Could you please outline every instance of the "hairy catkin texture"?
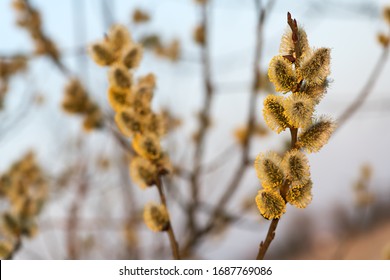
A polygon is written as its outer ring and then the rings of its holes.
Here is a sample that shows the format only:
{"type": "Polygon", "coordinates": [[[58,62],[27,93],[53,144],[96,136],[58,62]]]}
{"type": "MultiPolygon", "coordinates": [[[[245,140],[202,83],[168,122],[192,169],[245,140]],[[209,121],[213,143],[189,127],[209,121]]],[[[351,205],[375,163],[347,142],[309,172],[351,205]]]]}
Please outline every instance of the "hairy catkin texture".
{"type": "Polygon", "coordinates": [[[157,180],[158,176],[158,172],[156,166],[152,163],[146,159],[137,156],[131,160],[130,167],[130,175],[133,180],[137,185],[143,189],[144,189],[155,184],[157,180]]]}
{"type": "Polygon", "coordinates": [[[90,56],[94,61],[97,64],[101,66],[108,66],[114,63],[115,59],[115,56],[109,45],[105,42],[98,42],[91,45],[88,50],[90,56]]]}
{"type": "Polygon", "coordinates": [[[114,87],[109,87],[108,92],[108,99],[109,103],[115,112],[120,112],[118,111],[124,110],[130,107],[131,90],[129,89],[122,89],[114,87]]]}
{"type": "Polygon", "coordinates": [[[317,104],[321,101],[322,98],[325,94],[329,86],[329,82],[327,78],[321,83],[315,84],[311,83],[311,84],[304,82],[301,86],[300,92],[298,92],[302,95],[304,95],[313,100],[314,103],[317,104]]]}
{"type": "Polygon", "coordinates": [[[152,203],[149,203],[145,206],[143,215],[145,223],[149,229],[155,232],[164,231],[168,229],[169,225],[169,218],[168,213],[164,205],[160,205],[155,203],[150,202],[152,203]]]}
{"type": "Polygon", "coordinates": [[[278,133],[279,133],[289,127],[289,122],[285,115],[285,109],[283,105],[284,103],[284,97],[272,95],[268,95],[264,100],[263,105],[264,103],[263,112],[264,119],[268,127],[278,133]]]}
{"type": "Polygon", "coordinates": [[[129,69],[133,69],[138,67],[141,61],[143,52],[141,45],[135,44],[131,44],[124,48],[122,56],[121,59],[122,64],[129,69]]]}
{"type": "Polygon", "coordinates": [[[328,141],[331,135],[335,128],[335,123],[331,120],[322,116],[320,119],[316,121],[298,136],[298,146],[303,148],[310,153],[314,152],[318,152],[328,141]]]}
{"type": "Polygon", "coordinates": [[[122,134],[128,137],[132,137],[136,134],[142,132],[142,128],[143,124],[142,118],[131,108],[127,108],[118,112],[115,116],[115,121],[122,134]]]}
{"type": "Polygon", "coordinates": [[[299,27],[298,30],[299,41],[298,42],[298,47],[300,55],[299,57],[296,57],[295,48],[294,41],[293,43],[292,36],[292,32],[290,28],[288,28],[286,32],[283,34],[280,45],[279,52],[282,55],[288,55],[292,56],[299,61],[310,53],[310,49],[306,33],[302,27],[299,27]]]}
{"type": "Polygon", "coordinates": [[[282,166],[285,173],[287,177],[292,183],[297,184],[303,184],[307,183],[310,179],[310,169],[307,158],[304,153],[296,149],[294,149],[287,152],[284,157],[282,162],[282,166]]]}
{"type": "Polygon", "coordinates": [[[110,85],[116,88],[121,89],[130,89],[130,88],[132,84],[132,76],[131,74],[126,67],[121,64],[116,64],[118,65],[113,65],[109,71],[109,79],[110,85]]]}
{"type": "Polygon", "coordinates": [[[146,133],[148,134],[136,134],[133,140],[132,144],[135,151],[141,156],[146,159],[153,160],[157,160],[161,158],[163,154],[161,148],[159,139],[156,135],[151,133],[146,133]]]}
{"type": "Polygon", "coordinates": [[[279,192],[270,190],[262,190],[258,192],[258,193],[255,200],[258,208],[262,216],[267,219],[278,219],[284,214],[286,210],[286,206],[285,202],[279,192]]]}
{"type": "Polygon", "coordinates": [[[293,71],[291,62],[282,56],[276,56],[272,58],[272,59],[269,65],[268,73],[269,79],[274,85],[277,92],[285,93],[292,90],[296,87],[297,81],[294,71],[293,71]]]}
{"type": "Polygon", "coordinates": [[[261,181],[264,188],[269,189],[279,189],[281,186],[285,178],[283,170],[281,167],[281,162],[282,160],[279,155],[273,152],[269,152],[265,154],[261,153],[257,156],[254,164],[256,172],[258,177],[261,181]]]}
{"type": "Polygon", "coordinates": [[[298,128],[304,128],[311,123],[311,120],[314,110],[315,103],[312,99],[302,94],[294,93],[284,100],[284,114],[287,119],[289,124],[293,127],[298,128]]]}
{"type": "Polygon", "coordinates": [[[323,83],[326,78],[330,73],[330,48],[320,48],[315,50],[312,54],[305,59],[302,64],[298,69],[299,75],[308,83],[319,84],[323,83]]]}
{"type": "Polygon", "coordinates": [[[294,206],[298,208],[305,208],[309,205],[312,200],[312,181],[310,180],[305,183],[306,184],[300,185],[292,185],[288,191],[286,197],[287,202],[294,206]]]}
{"type": "Polygon", "coordinates": [[[107,41],[111,49],[115,52],[119,52],[123,47],[132,43],[132,40],[129,32],[125,26],[120,24],[116,24],[112,26],[108,32],[107,39],[107,41]]]}

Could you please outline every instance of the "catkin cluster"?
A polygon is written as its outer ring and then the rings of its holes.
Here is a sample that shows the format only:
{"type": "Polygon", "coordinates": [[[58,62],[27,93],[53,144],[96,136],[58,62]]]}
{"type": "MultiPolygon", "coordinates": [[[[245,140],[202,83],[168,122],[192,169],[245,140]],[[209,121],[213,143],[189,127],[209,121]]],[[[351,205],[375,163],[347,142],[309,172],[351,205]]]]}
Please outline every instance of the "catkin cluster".
{"type": "Polygon", "coordinates": [[[12,6],[16,12],[18,17],[17,21],[17,25],[27,30],[34,42],[35,46],[35,53],[38,55],[48,55],[52,58],[57,61],[60,55],[58,50],[56,46],[53,41],[48,38],[43,32],[41,18],[40,13],[29,4],[28,1],[22,0],[13,0],[12,6]]]}
{"type": "Polygon", "coordinates": [[[37,232],[36,218],[40,212],[46,199],[48,190],[46,181],[43,173],[36,161],[34,155],[31,151],[21,159],[12,165],[8,171],[1,175],[0,180],[0,198],[9,202],[9,210],[3,213],[1,217],[0,232],[1,239],[0,242],[0,259],[8,258],[15,251],[23,236],[32,237],[37,232]]]}
{"type": "Polygon", "coordinates": [[[291,18],[290,29],[283,35],[280,46],[280,54],[272,58],[269,67],[268,73],[270,81],[274,84],[276,91],[285,94],[290,92],[290,95],[269,95],[264,99],[263,115],[268,127],[278,133],[289,129],[293,138],[291,149],[285,153],[282,157],[275,152],[271,151],[259,154],[255,161],[255,169],[263,187],[256,197],[256,203],[262,216],[267,219],[279,219],[286,210],[286,202],[298,208],[304,208],[312,201],[310,172],[308,160],[304,152],[318,152],[327,142],[336,125],[330,118],[322,116],[315,117],[315,107],[321,100],[326,91],[328,84],[327,78],[330,73],[330,48],[310,48],[306,33],[303,28],[298,26],[291,18]]]}
{"type": "MultiPolygon", "coordinates": [[[[136,155],[132,158],[129,166],[131,178],[143,189],[158,184],[161,175],[168,173],[171,168],[168,157],[163,151],[160,142],[166,131],[166,122],[162,114],[157,114],[152,110],[151,103],[156,85],[155,75],[149,74],[136,80],[133,77],[135,69],[139,66],[143,51],[139,44],[134,43],[127,29],[121,25],[114,25],[110,29],[105,39],[92,44],[89,51],[90,55],[97,64],[109,67],[108,76],[109,83],[108,94],[108,100],[115,113],[115,121],[122,134],[130,139],[136,155]]],[[[168,218],[165,207],[152,204],[145,207],[144,217],[147,225],[154,231],[167,229],[163,224],[168,218]]]]}

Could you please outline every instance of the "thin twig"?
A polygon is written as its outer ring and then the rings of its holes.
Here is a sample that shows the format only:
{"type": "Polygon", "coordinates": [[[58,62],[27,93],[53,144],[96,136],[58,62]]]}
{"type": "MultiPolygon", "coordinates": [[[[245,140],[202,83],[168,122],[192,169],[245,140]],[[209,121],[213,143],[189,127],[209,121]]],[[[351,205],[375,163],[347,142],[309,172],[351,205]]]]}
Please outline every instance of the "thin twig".
{"type": "MultiPolygon", "coordinates": [[[[172,227],[171,218],[169,218],[169,223],[167,231],[169,238],[170,243],[172,252],[174,259],[178,260],[180,259],[179,246],[175,236],[174,231],[172,227]]],[[[162,204],[163,204],[167,211],[168,211],[166,199],[164,192],[162,183],[161,178],[158,178],[156,184],[160,198],[162,204]]]]}
{"type": "Polygon", "coordinates": [[[202,63],[202,71],[205,94],[203,108],[199,115],[200,125],[197,136],[194,157],[194,164],[190,182],[191,188],[192,201],[188,208],[188,225],[190,232],[194,232],[196,225],[195,217],[196,209],[199,203],[199,182],[201,170],[201,164],[204,153],[206,135],[209,127],[210,119],[210,114],[214,93],[214,89],[211,74],[210,52],[208,35],[209,31],[209,23],[208,6],[210,5],[210,1],[209,1],[202,5],[201,9],[202,17],[202,26],[204,29],[204,33],[205,41],[202,45],[201,57],[202,63]]]}

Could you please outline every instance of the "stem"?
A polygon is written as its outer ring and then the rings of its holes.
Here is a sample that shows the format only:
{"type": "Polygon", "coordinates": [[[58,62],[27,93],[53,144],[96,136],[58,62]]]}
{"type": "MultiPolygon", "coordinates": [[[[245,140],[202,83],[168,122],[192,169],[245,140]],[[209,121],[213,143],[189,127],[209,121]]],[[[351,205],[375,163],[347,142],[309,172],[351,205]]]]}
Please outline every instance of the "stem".
{"type": "MultiPolygon", "coordinates": [[[[179,248],[178,243],[175,236],[174,231],[171,224],[171,221],[170,216],[169,218],[169,223],[167,231],[169,238],[170,243],[172,252],[174,259],[179,260],[180,260],[179,248]]],[[[161,178],[158,178],[156,184],[160,198],[162,204],[163,204],[167,211],[168,212],[167,204],[165,195],[163,190],[161,178]]],[[[169,212],[168,215],[169,216],[169,212]]]]}
{"type": "Polygon", "coordinates": [[[200,113],[200,125],[194,153],[194,167],[190,182],[191,182],[191,191],[192,201],[188,208],[188,225],[190,232],[194,232],[196,225],[195,216],[196,210],[199,204],[199,179],[201,171],[201,164],[204,152],[205,140],[209,125],[211,107],[214,94],[214,89],[211,77],[211,72],[210,53],[208,36],[209,22],[207,11],[208,1],[204,4],[202,4],[202,25],[204,29],[205,42],[202,46],[201,58],[202,60],[202,71],[205,94],[205,98],[202,111],[200,113]]]}

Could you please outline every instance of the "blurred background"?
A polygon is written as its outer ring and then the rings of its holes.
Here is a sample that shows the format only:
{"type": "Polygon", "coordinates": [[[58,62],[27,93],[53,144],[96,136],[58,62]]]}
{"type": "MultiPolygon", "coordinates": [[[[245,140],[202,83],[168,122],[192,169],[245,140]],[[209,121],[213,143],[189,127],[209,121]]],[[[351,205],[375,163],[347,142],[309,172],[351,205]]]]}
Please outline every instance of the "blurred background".
{"type": "Polygon", "coordinates": [[[199,175],[199,203],[195,216],[200,229],[211,217],[215,218],[211,229],[190,246],[188,258],[203,259],[254,259],[260,241],[265,237],[269,222],[261,217],[253,201],[260,186],[251,163],[258,153],[270,150],[283,151],[289,139],[287,131],[277,135],[265,126],[262,116],[262,99],[274,90],[266,78],[267,66],[272,57],[278,53],[281,36],[287,28],[286,15],[289,10],[305,29],[311,46],[332,48],[331,86],[316,112],[338,119],[367,87],[368,97],[334,134],[327,145],[318,153],[309,155],[313,184],[313,202],[304,210],[289,206],[278,227],[275,238],[266,257],[277,259],[390,259],[390,193],[389,150],[390,132],[386,130],[390,119],[390,65],[386,61],[388,48],[377,40],[379,32],[388,33],[389,25],[382,17],[383,8],[390,3],[382,0],[296,1],[210,0],[207,4],[207,18],[206,48],[199,38],[199,27],[204,21],[203,5],[191,0],[71,0],[57,1],[37,0],[23,1],[40,13],[41,28],[45,38],[49,38],[59,52],[37,50],[36,41],[23,26],[17,25],[18,13],[11,4],[19,1],[1,0],[0,5],[0,78],[1,97],[0,120],[0,210],[4,218],[11,205],[3,190],[14,166],[22,161],[33,162],[39,170],[39,177],[44,191],[40,190],[40,211],[34,217],[31,231],[21,237],[21,242],[12,257],[18,259],[169,259],[171,255],[167,235],[151,232],[142,221],[142,207],[150,200],[158,200],[158,193],[151,189],[142,190],[129,179],[126,152],[120,144],[112,118],[113,113],[107,102],[107,69],[97,66],[86,53],[88,45],[102,38],[112,24],[120,23],[128,27],[134,41],[144,44],[143,59],[135,77],[153,72],[158,79],[152,105],[156,111],[165,112],[171,126],[163,142],[175,171],[164,180],[172,222],[180,247],[189,244],[187,205],[191,204],[190,177],[193,168],[200,114],[205,105],[205,52],[209,59],[207,75],[213,86],[213,96],[199,175]],[[77,77],[85,87],[90,97],[101,109],[109,126],[85,132],[82,116],[65,112],[62,108],[65,86],[71,77],[77,77]],[[243,131],[247,122],[254,79],[262,80],[256,94],[255,121],[258,128],[251,136],[248,154],[249,163],[222,209],[214,213],[241,164],[243,131]],[[260,60],[254,62],[260,8],[265,12],[265,20],[261,30],[260,60]],[[254,64],[260,68],[260,75],[254,77],[254,64]],[[4,70],[12,65],[11,75],[4,70]]]}

